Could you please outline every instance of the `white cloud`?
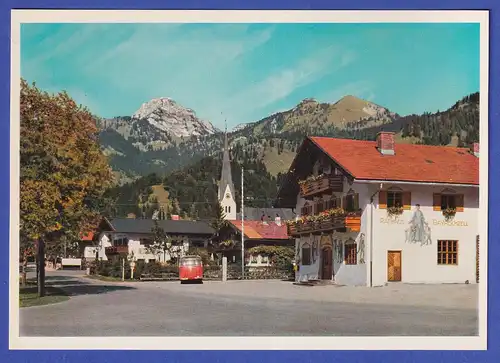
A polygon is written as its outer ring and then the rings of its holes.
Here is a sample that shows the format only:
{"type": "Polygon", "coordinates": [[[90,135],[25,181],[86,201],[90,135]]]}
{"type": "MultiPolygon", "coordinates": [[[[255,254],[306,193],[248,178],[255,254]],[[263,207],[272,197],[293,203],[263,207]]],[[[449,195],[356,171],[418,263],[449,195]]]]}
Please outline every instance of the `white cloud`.
{"type": "MultiPolygon", "coordinates": [[[[230,108],[234,112],[240,109],[244,111],[248,109],[247,105],[251,104],[254,109],[260,109],[286,98],[296,90],[312,83],[327,75],[335,72],[351,63],[355,60],[355,54],[344,50],[336,46],[330,46],[308,56],[300,60],[293,66],[282,70],[250,86],[243,91],[231,97],[227,103],[230,108]]],[[[239,114],[236,118],[243,116],[239,114]]]]}
{"type": "MultiPolygon", "coordinates": [[[[130,37],[89,64],[84,69],[85,73],[97,72],[105,66],[108,70],[110,65],[115,64],[120,67],[102,76],[121,87],[144,87],[150,89],[150,85],[142,79],[149,73],[157,80],[158,76],[167,75],[169,83],[174,83],[182,79],[196,81],[194,73],[199,72],[207,73],[214,70],[209,67],[219,67],[232,61],[268,41],[271,37],[273,29],[272,27],[256,32],[247,32],[248,25],[240,24],[219,25],[216,29],[198,29],[189,31],[180,24],[170,24],[153,33],[152,28],[138,27],[130,37]],[[127,77],[123,77],[123,72],[127,72],[127,77]],[[141,85],[135,80],[142,80],[141,85]]],[[[156,88],[161,91],[163,85],[159,84],[156,88]]]]}

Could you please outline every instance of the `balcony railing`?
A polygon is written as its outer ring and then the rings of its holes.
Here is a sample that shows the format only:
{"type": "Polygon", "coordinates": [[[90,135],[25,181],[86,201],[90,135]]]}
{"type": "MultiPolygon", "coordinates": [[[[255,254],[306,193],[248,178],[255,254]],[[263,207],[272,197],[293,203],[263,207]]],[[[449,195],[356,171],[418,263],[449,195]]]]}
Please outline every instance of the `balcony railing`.
{"type": "Polygon", "coordinates": [[[315,196],[315,195],[333,192],[343,192],[343,175],[327,175],[329,174],[316,177],[310,177],[303,181],[299,182],[300,186],[300,193],[301,197],[306,198],[315,196]]]}
{"type": "Polygon", "coordinates": [[[314,234],[326,232],[330,232],[336,230],[343,229],[354,232],[359,232],[361,228],[361,212],[348,212],[338,211],[334,212],[328,211],[318,215],[304,217],[299,221],[287,223],[288,231],[289,236],[299,236],[305,234],[314,234]]]}
{"type": "Polygon", "coordinates": [[[105,250],[106,255],[126,254],[128,254],[129,251],[128,246],[109,246],[111,247],[106,247],[105,250]]]}

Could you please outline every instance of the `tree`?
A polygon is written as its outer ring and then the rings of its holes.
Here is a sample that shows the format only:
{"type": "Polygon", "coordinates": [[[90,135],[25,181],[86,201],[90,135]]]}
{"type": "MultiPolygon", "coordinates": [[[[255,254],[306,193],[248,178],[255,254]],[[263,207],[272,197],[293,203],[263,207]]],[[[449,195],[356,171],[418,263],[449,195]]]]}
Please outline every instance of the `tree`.
{"type": "Polygon", "coordinates": [[[26,81],[21,80],[20,125],[20,242],[26,244],[36,242],[39,259],[39,295],[44,296],[44,257],[45,245],[52,247],[61,243],[61,239],[77,240],[82,232],[86,232],[94,228],[99,218],[99,199],[113,181],[112,173],[98,142],[98,130],[95,117],[85,107],[79,106],[64,92],[54,95],[39,90],[35,85],[29,86],[26,81]]]}
{"type": "Polygon", "coordinates": [[[198,218],[198,212],[195,203],[192,203],[190,208],[189,217],[193,220],[199,219],[198,218]]]}
{"type": "Polygon", "coordinates": [[[173,246],[173,241],[171,237],[167,235],[163,229],[159,225],[158,220],[154,220],[154,224],[152,229],[153,237],[153,242],[147,247],[151,253],[156,254],[160,253],[159,252],[163,254],[163,261],[166,262],[166,257],[167,253],[172,258],[173,246]]]}
{"type": "Polygon", "coordinates": [[[210,226],[215,230],[214,235],[212,238],[212,243],[213,245],[217,245],[220,241],[220,236],[219,238],[220,232],[221,230],[228,225],[227,222],[223,207],[218,200],[214,208],[215,212],[215,215],[210,224],[210,226]]]}

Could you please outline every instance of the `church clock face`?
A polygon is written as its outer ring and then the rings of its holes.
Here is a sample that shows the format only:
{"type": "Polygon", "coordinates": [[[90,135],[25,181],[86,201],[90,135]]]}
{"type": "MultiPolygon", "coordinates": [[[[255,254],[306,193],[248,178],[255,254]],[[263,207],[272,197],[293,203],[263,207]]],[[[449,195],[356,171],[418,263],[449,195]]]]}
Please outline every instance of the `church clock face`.
{"type": "Polygon", "coordinates": [[[228,193],[227,192],[225,196],[227,200],[228,199],[230,198],[230,194],[228,193]]]}

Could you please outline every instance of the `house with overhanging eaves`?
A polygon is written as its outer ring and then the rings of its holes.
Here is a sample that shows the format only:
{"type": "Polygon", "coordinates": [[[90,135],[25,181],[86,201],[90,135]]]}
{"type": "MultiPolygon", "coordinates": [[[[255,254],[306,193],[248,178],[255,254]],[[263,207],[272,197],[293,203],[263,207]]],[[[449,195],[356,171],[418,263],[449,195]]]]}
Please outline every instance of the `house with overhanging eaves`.
{"type": "Polygon", "coordinates": [[[325,280],[344,285],[380,286],[392,282],[421,283],[474,283],[479,281],[479,242],[478,223],[479,201],[479,144],[475,143],[469,148],[404,144],[395,143],[393,132],[380,132],[375,142],[323,137],[309,137],[305,139],[279,189],[276,207],[294,208],[298,218],[288,222],[288,234],[295,238],[297,270],[295,279],[300,282],[325,280]]]}

